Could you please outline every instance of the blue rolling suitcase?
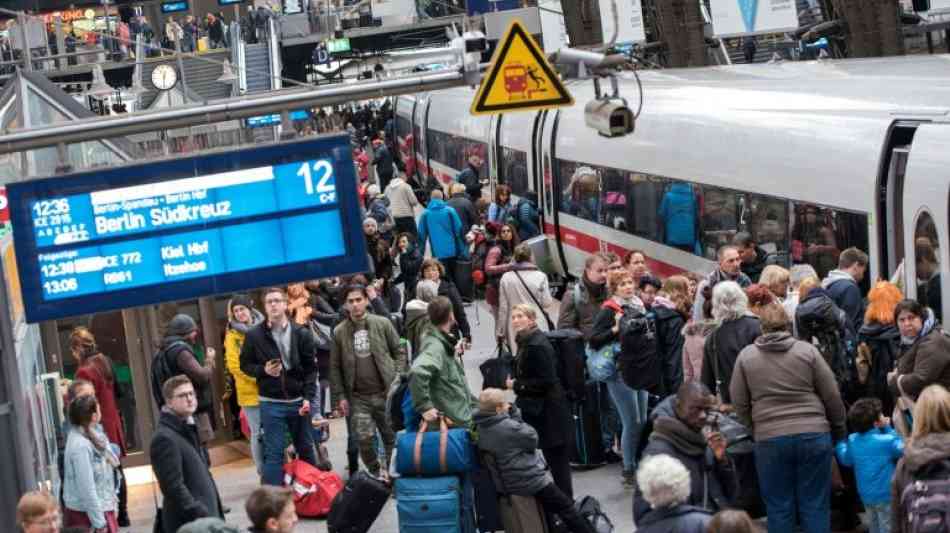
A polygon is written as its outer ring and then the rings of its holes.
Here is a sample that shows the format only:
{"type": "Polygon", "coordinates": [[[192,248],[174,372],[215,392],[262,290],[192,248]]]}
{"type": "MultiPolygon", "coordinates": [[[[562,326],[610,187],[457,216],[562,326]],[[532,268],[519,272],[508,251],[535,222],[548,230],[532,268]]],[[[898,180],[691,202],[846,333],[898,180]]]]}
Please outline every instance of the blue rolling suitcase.
{"type": "Polygon", "coordinates": [[[400,477],[395,480],[395,488],[400,533],[463,533],[462,522],[462,482],[458,476],[443,476],[441,477],[400,477]]]}

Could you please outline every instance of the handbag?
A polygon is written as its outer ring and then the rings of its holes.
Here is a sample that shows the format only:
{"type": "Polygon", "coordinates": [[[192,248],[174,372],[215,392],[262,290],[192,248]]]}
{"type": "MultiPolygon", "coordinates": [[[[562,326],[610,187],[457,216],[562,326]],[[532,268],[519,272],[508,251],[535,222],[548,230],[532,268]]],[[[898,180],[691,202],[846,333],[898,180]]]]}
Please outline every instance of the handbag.
{"type": "Polygon", "coordinates": [[[499,343],[497,356],[485,361],[479,366],[483,379],[482,389],[491,388],[506,389],[506,382],[507,378],[513,375],[514,367],[514,358],[507,347],[503,343],[499,343]]]}
{"type": "Polygon", "coordinates": [[[439,416],[439,432],[428,432],[428,422],[423,419],[417,432],[400,432],[397,438],[396,470],[400,475],[411,476],[438,476],[471,472],[474,468],[471,439],[467,429],[456,428],[450,429],[447,417],[439,416]]]}
{"type": "Polygon", "coordinates": [[[616,356],[619,350],[619,343],[614,342],[608,344],[597,350],[587,347],[585,351],[587,356],[587,369],[590,379],[595,381],[606,382],[613,378],[616,374],[617,369],[616,364],[616,356]]]}
{"type": "Polygon", "coordinates": [[[317,350],[327,352],[331,351],[332,341],[333,343],[332,328],[323,324],[316,320],[310,320],[309,323],[311,332],[312,332],[316,347],[317,350]]]}

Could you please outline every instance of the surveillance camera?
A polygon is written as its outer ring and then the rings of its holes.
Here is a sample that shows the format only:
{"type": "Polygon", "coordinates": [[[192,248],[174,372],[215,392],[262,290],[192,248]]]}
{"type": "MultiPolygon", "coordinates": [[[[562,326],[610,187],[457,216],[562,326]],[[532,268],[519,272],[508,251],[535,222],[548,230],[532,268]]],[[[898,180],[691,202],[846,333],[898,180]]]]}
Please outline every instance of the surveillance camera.
{"type": "Polygon", "coordinates": [[[594,129],[601,135],[607,137],[613,137],[625,135],[633,132],[635,127],[633,112],[629,109],[624,101],[617,99],[602,99],[589,102],[585,107],[585,122],[587,126],[594,129]]]}

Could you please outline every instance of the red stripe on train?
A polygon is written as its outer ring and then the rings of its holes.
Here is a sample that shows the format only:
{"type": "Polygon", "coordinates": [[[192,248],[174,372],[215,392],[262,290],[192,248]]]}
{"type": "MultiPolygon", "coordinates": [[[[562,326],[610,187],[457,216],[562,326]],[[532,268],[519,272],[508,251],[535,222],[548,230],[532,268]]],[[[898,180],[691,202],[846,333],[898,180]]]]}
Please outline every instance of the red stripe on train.
{"type": "MultiPolygon", "coordinates": [[[[573,247],[583,252],[591,254],[603,251],[612,252],[622,257],[631,250],[610,242],[604,241],[580,231],[568,228],[563,225],[560,228],[560,238],[562,243],[573,247]]],[[[683,268],[660,261],[647,256],[646,261],[649,268],[653,274],[664,278],[684,272],[683,268]]],[[[544,226],[546,235],[554,238],[554,224],[545,222],[544,226]]]]}

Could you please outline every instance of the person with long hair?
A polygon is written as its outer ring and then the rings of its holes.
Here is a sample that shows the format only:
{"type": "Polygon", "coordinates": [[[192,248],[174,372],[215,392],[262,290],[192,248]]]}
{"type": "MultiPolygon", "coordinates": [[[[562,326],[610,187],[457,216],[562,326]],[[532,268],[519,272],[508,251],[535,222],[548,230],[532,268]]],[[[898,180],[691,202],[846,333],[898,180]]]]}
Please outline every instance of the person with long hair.
{"type": "Polygon", "coordinates": [[[404,295],[403,300],[406,304],[416,296],[416,285],[419,280],[423,256],[416,246],[414,233],[403,232],[398,234],[390,252],[393,259],[394,275],[391,283],[394,287],[402,282],[404,295]]]}
{"type": "Polygon", "coordinates": [[[854,384],[856,395],[860,397],[874,397],[881,401],[883,413],[889,414],[894,410],[894,399],[887,388],[887,374],[894,369],[900,353],[900,334],[894,319],[894,310],[903,297],[899,287],[886,281],[880,281],[868,292],[868,304],[864,318],[864,322],[858,333],[857,354],[855,360],[858,381],[854,384]]]}
{"type": "Polygon", "coordinates": [[[104,435],[96,431],[96,425],[100,423],[101,417],[98,400],[90,394],[73,399],[69,411],[71,430],[67,438],[64,462],[64,481],[63,498],[65,506],[65,526],[91,527],[94,533],[116,533],[119,527],[116,518],[115,470],[120,463],[104,435]]]}
{"type": "Polygon", "coordinates": [[[493,317],[497,320],[498,316],[499,290],[500,279],[503,275],[514,267],[513,256],[515,247],[519,245],[519,237],[516,229],[512,224],[502,223],[497,230],[498,237],[487,253],[485,260],[486,283],[485,298],[490,307],[493,317]]]}
{"type": "Polygon", "coordinates": [[[942,385],[930,385],[921,391],[913,411],[913,431],[909,440],[905,446],[904,455],[897,464],[892,485],[891,498],[891,532],[896,533],[911,533],[907,501],[904,497],[907,488],[916,482],[928,480],[950,480],[950,470],[945,466],[950,458],[950,392],[942,385]]]}
{"type": "MultiPolygon", "coordinates": [[[[127,450],[123,422],[117,404],[118,386],[112,361],[98,349],[95,337],[89,329],[81,326],[73,329],[70,335],[69,342],[71,353],[79,364],[74,378],[87,381],[93,385],[100,410],[102,428],[109,441],[118,446],[120,459],[126,455],[127,450]]],[[[127,485],[122,475],[119,496],[119,507],[117,511],[117,521],[121,527],[127,527],[130,523],[127,510],[127,485]]]]}
{"type": "Polygon", "coordinates": [[[514,208],[515,207],[511,199],[511,187],[505,184],[496,185],[495,194],[495,200],[490,205],[488,211],[488,222],[494,222],[500,224],[507,224],[510,217],[514,217],[515,213],[514,208]]]}
{"type": "Polygon", "coordinates": [[[685,339],[681,332],[690,316],[692,301],[689,297],[689,284],[687,278],[680,276],[671,276],[665,280],[653,301],[652,312],[655,318],[658,350],[663,366],[663,395],[670,395],[676,392],[683,381],[683,348],[685,339]]]}

